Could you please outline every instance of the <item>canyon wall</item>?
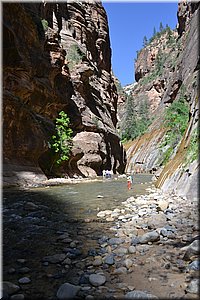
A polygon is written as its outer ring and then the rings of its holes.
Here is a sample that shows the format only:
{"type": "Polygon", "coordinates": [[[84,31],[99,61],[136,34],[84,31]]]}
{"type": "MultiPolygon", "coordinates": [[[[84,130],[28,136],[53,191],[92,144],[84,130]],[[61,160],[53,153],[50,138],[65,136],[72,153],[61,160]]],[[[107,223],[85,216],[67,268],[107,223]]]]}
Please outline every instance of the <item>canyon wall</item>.
{"type": "Polygon", "coordinates": [[[111,52],[106,12],[100,2],[69,2],[65,1],[56,3],[51,2],[31,3],[3,3],[3,141],[3,172],[5,185],[16,184],[36,184],[46,178],[58,175],[67,176],[92,176],[101,175],[103,169],[112,169],[114,173],[123,173],[126,161],[125,153],[116,132],[117,116],[117,92],[111,69],[111,52]],[[55,120],[62,109],[68,114],[73,132],[73,147],[68,161],[59,168],[53,164],[55,158],[50,147],[51,138],[55,131],[55,120]]]}
{"type": "Polygon", "coordinates": [[[178,5],[178,11],[177,15],[178,19],[177,32],[161,34],[159,38],[155,39],[138,53],[138,58],[135,64],[135,75],[137,83],[132,87],[126,87],[126,91],[131,94],[136,104],[136,109],[143,100],[148,101],[149,109],[149,113],[152,118],[152,123],[145,134],[130,142],[125,145],[127,152],[127,163],[126,172],[150,172],[155,174],[156,186],[160,187],[164,190],[172,190],[178,194],[189,197],[198,197],[198,174],[199,166],[197,158],[193,159],[188,159],[189,151],[192,147],[194,140],[195,131],[197,136],[195,147],[197,148],[198,136],[199,105],[198,107],[199,91],[198,83],[199,75],[199,33],[198,29],[199,25],[199,3],[180,2],[178,5]],[[164,125],[166,109],[174,103],[178,102],[182,96],[187,101],[189,108],[189,118],[184,135],[175,143],[173,151],[171,151],[167,161],[165,163],[166,154],[169,154],[169,144],[163,147],[163,143],[166,139],[167,135],[167,129],[164,125]]]}

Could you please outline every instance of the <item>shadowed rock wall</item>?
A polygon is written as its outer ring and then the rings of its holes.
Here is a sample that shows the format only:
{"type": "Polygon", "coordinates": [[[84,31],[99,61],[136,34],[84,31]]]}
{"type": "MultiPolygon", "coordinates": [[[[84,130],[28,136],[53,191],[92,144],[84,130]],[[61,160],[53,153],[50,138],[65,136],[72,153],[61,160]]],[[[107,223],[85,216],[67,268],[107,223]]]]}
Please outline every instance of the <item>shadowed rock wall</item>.
{"type": "Polygon", "coordinates": [[[116,132],[117,117],[117,94],[111,69],[111,53],[106,12],[100,2],[79,2],[69,3],[65,2],[51,3],[3,3],[3,115],[4,119],[3,138],[3,147],[4,169],[6,173],[7,183],[12,182],[14,177],[17,173],[17,165],[25,171],[29,172],[29,168],[34,168],[33,174],[37,173],[42,181],[45,177],[43,173],[49,176],[59,174],[89,176],[100,175],[103,169],[111,169],[115,172],[123,173],[125,166],[125,153],[116,132]],[[74,144],[69,161],[63,164],[60,169],[52,167],[54,157],[48,144],[55,129],[55,120],[61,110],[65,111],[70,118],[74,136],[74,144]],[[11,171],[15,164],[15,174],[11,171]]]}

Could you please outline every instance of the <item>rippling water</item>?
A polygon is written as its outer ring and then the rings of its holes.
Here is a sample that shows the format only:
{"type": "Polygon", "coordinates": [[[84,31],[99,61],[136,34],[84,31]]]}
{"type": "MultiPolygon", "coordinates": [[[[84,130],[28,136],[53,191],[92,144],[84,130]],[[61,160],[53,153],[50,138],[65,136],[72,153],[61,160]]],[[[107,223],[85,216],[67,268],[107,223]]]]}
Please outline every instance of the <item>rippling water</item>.
{"type": "Polygon", "coordinates": [[[4,200],[6,204],[13,203],[17,201],[29,201],[40,204],[48,205],[48,207],[52,207],[52,211],[59,209],[67,215],[68,214],[74,218],[94,217],[99,210],[113,209],[119,205],[123,201],[132,196],[140,195],[145,193],[145,189],[151,185],[151,175],[138,174],[134,176],[134,182],[131,190],[127,190],[127,185],[126,178],[116,179],[107,179],[91,182],[85,182],[74,184],[69,184],[45,188],[36,188],[25,191],[19,191],[9,190],[4,193],[4,200]]]}

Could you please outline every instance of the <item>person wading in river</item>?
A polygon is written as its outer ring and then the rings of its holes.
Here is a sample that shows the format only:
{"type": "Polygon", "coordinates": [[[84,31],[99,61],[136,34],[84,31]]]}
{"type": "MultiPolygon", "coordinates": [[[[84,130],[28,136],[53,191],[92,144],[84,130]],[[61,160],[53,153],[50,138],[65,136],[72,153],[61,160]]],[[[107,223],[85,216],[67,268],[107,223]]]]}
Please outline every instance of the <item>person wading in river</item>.
{"type": "Polygon", "coordinates": [[[132,178],[133,177],[129,176],[127,178],[127,187],[130,191],[132,183],[132,178]]]}

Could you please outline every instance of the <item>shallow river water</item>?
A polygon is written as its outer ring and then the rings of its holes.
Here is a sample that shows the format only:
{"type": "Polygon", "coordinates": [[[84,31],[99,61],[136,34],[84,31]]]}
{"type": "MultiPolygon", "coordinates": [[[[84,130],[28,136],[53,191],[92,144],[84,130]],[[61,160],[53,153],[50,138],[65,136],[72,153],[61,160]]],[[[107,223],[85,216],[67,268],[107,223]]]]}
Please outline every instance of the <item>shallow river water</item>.
{"type": "Polygon", "coordinates": [[[4,192],[3,200],[5,204],[12,203],[17,199],[19,200],[34,201],[37,197],[37,201],[43,201],[45,205],[48,205],[53,207],[58,205],[62,210],[66,214],[73,218],[95,217],[98,211],[98,210],[113,209],[129,197],[138,195],[145,194],[145,189],[150,186],[152,175],[144,174],[139,174],[134,176],[134,182],[130,191],[127,188],[126,178],[116,179],[118,178],[99,180],[91,182],[85,182],[51,187],[30,189],[27,191],[22,191],[8,190],[4,192]]]}
{"type": "Polygon", "coordinates": [[[99,221],[97,217],[98,211],[117,208],[124,201],[131,196],[145,194],[145,189],[152,185],[151,180],[151,175],[138,175],[134,176],[134,182],[131,190],[127,190],[127,183],[125,178],[106,180],[101,179],[91,182],[83,182],[75,184],[67,184],[59,186],[27,189],[28,190],[5,189],[3,193],[3,280],[11,282],[18,285],[20,277],[26,276],[30,276],[31,280],[29,284],[20,285],[20,292],[24,294],[26,299],[55,299],[55,294],[60,284],[67,281],[74,284],[78,284],[77,273],[77,264],[73,264],[70,269],[62,273],[58,264],[43,265],[42,260],[45,256],[63,252],[64,245],[63,242],[57,239],[59,234],[68,232],[72,239],[78,240],[82,248],[82,254],[79,259],[84,259],[92,249],[96,249],[97,245],[97,240],[106,233],[108,234],[111,223],[99,221]],[[27,267],[31,270],[23,275],[23,267],[27,267]],[[20,264],[21,259],[26,261],[20,264]],[[88,218],[89,223],[85,222],[88,218]]]}
{"type": "Polygon", "coordinates": [[[100,296],[104,299],[122,299],[127,292],[134,289],[148,291],[157,296],[162,295],[164,299],[184,297],[185,275],[182,270],[182,264],[186,265],[179,253],[179,248],[185,245],[185,238],[193,238],[196,234],[196,227],[190,225],[195,223],[195,214],[196,210],[191,203],[183,203],[182,199],[172,198],[157,191],[152,194],[152,175],[139,174],[134,176],[134,182],[131,190],[128,191],[126,178],[104,180],[100,178],[95,181],[74,183],[56,186],[51,186],[19,190],[15,189],[5,189],[3,193],[3,280],[15,285],[19,288],[11,297],[7,295],[6,300],[19,299],[43,299],[52,300],[57,299],[57,292],[63,283],[69,283],[76,286],[81,285],[81,290],[76,299],[96,299],[100,296]],[[127,252],[132,242],[130,234],[141,236],[147,231],[147,223],[153,226],[154,221],[158,222],[155,228],[160,228],[167,224],[169,229],[174,226],[178,233],[172,239],[161,236],[159,242],[136,245],[136,251],[127,252]],[[138,221],[136,226],[127,220],[121,222],[114,219],[97,217],[98,212],[120,208],[122,215],[125,210],[124,202],[131,196],[140,199],[130,212],[138,221]],[[168,201],[172,205],[168,223],[166,221],[164,212],[155,210],[158,204],[156,199],[168,201]],[[106,283],[102,286],[93,286],[88,281],[88,276],[102,273],[106,276],[106,283]],[[119,245],[105,243],[104,239],[111,241],[117,236],[123,238],[119,245]],[[192,218],[183,219],[183,212],[187,213],[189,209],[192,218]],[[115,261],[105,263],[104,259],[111,259],[111,255],[115,261]],[[156,220],[151,220],[151,212],[156,216],[156,220]],[[132,265],[124,267],[131,260],[132,265]],[[145,221],[141,214],[145,211],[145,221]],[[118,270],[124,271],[118,274],[118,270]]]}

